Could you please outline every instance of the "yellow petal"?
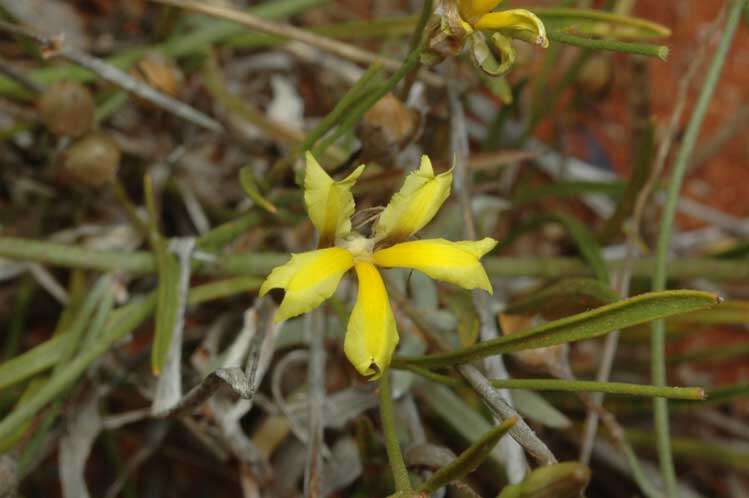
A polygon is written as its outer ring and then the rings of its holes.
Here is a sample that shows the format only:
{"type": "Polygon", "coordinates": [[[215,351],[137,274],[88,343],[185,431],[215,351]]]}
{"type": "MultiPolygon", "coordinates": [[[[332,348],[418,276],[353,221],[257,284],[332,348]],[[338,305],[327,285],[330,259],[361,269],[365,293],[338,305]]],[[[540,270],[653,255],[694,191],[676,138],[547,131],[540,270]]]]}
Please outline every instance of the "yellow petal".
{"type": "Polygon", "coordinates": [[[379,377],[388,366],[399,339],[397,329],[385,287],[378,270],[371,263],[363,262],[357,262],[355,266],[359,284],[356,303],[352,311],[347,328],[344,344],[345,354],[359,373],[374,380],[379,377]]]}
{"type": "Polygon", "coordinates": [[[480,288],[492,293],[491,283],[479,259],[496,247],[497,241],[490,238],[485,238],[479,241],[467,241],[453,242],[442,239],[434,239],[413,241],[401,243],[388,248],[376,251],[373,256],[376,265],[384,267],[398,267],[416,269],[435,279],[452,283],[467,289],[480,288]]]}
{"type": "Polygon", "coordinates": [[[260,288],[260,296],[264,295],[271,289],[280,288],[285,290],[285,295],[281,304],[274,317],[276,323],[309,311],[315,308],[334,293],[342,276],[353,266],[353,257],[347,250],[336,247],[295,254],[292,254],[290,261],[273,269],[260,288]]]}
{"type": "Polygon", "coordinates": [[[489,13],[483,16],[475,23],[474,28],[481,30],[497,30],[531,32],[535,35],[534,39],[535,43],[545,48],[549,45],[544,24],[537,16],[528,10],[520,9],[512,9],[503,11],[489,13]]]}
{"type": "Polygon", "coordinates": [[[503,0],[459,0],[459,9],[461,17],[471,22],[473,22],[481,16],[491,11],[499,5],[503,0]]]}
{"type": "Polygon", "coordinates": [[[355,203],[350,190],[364,170],[364,165],[360,166],[346,178],[340,181],[334,181],[323,169],[311,154],[307,151],[306,158],[306,169],[304,187],[304,197],[308,213],[310,218],[320,234],[320,246],[324,247],[332,245],[336,239],[349,233],[351,229],[351,223],[350,219],[354,211],[355,203]]]}
{"type": "Polygon", "coordinates": [[[422,156],[420,168],[408,175],[401,190],[393,196],[390,202],[380,216],[375,227],[375,241],[388,240],[390,243],[405,240],[429,223],[436,214],[449,195],[452,181],[452,169],[444,173],[435,176],[432,167],[431,162],[427,156],[422,156]]]}

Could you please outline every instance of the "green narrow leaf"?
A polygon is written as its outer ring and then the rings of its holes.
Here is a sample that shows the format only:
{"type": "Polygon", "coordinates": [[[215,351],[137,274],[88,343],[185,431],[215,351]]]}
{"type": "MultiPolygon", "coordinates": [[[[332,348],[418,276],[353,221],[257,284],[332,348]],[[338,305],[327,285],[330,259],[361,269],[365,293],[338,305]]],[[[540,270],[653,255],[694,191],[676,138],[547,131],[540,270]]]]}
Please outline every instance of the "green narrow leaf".
{"type": "Polygon", "coordinates": [[[151,359],[153,372],[158,375],[165,364],[175,323],[176,323],[179,304],[179,295],[178,291],[180,270],[176,256],[170,252],[163,241],[159,241],[157,252],[157,268],[159,282],[157,292],[157,307],[155,319],[155,329],[151,359]]]}
{"type": "Polygon", "coordinates": [[[462,453],[452,462],[434,473],[419,489],[419,492],[429,495],[435,492],[440,488],[454,481],[459,480],[475,470],[486,458],[501,438],[518,420],[514,417],[504,421],[486,433],[478,440],[462,453]]]}
{"type": "MultiPolygon", "coordinates": [[[[4,453],[11,449],[23,436],[32,424],[32,420],[29,418],[9,432],[5,433],[0,436],[0,454],[4,453]]],[[[46,377],[39,377],[32,380],[28,385],[14,407],[15,410],[22,406],[34,397],[34,396],[47,381],[46,377]]]]}
{"type": "Polygon", "coordinates": [[[34,375],[50,368],[56,364],[61,351],[68,349],[73,342],[73,335],[65,334],[60,334],[1,364],[0,365],[0,390],[7,388],[25,380],[34,375]]]}
{"type": "Polygon", "coordinates": [[[722,303],[720,307],[698,311],[673,317],[668,322],[683,323],[705,325],[734,324],[744,324],[749,323],[749,301],[741,300],[729,300],[722,303]]]}
{"type": "Polygon", "coordinates": [[[159,232],[158,225],[159,214],[152,180],[148,174],[144,178],[144,195],[149,218],[149,241],[152,249],[155,254],[158,285],[156,296],[156,303],[155,326],[151,358],[152,371],[156,376],[160,373],[166,361],[173,331],[179,313],[179,286],[180,268],[176,256],[169,250],[168,243],[159,232]]]}
{"type": "Polygon", "coordinates": [[[263,196],[258,187],[254,175],[250,166],[241,167],[239,174],[240,185],[247,196],[260,207],[272,214],[277,213],[277,208],[263,196]]]}
{"type": "Polygon", "coordinates": [[[583,35],[603,36],[616,39],[636,39],[662,37],[671,36],[671,30],[665,26],[645,19],[613,13],[601,10],[558,7],[538,7],[533,9],[534,13],[542,19],[548,30],[567,29],[574,27],[575,31],[583,35]]]}
{"type": "Polygon", "coordinates": [[[479,343],[474,346],[450,352],[420,357],[402,357],[400,361],[431,368],[465,363],[489,356],[554,345],[597,337],[618,330],[659,319],[711,307],[720,302],[720,298],[715,294],[705,292],[685,290],[646,293],[635,297],[538,326],[523,332],[518,332],[492,340],[479,343]]]}

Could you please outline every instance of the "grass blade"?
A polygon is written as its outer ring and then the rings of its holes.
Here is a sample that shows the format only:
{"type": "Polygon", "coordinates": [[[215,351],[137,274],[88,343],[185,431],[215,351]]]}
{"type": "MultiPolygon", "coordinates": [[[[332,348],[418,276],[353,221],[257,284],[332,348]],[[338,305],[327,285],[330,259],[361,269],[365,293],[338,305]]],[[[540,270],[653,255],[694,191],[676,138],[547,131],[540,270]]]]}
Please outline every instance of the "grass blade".
{"type": "Polygon", "coordinates": [[[488,456],[494,447],[498,442],[516,422],[517,419],[512,418],[505,421],[488,432],[462,453],[451,463],[435,472],[418,490],[427,495],[434,493],[440,488],[452,482],[463,478],[477,468],[488,456]]]}

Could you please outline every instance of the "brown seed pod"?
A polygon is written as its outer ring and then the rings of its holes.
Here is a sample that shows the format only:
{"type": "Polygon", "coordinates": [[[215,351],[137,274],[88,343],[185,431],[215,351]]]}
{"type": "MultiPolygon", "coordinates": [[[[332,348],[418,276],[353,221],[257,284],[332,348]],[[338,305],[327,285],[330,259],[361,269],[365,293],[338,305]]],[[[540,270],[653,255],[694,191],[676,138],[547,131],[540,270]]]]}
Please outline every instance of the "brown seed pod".
{"type": "Polygon", "coordinates": [[[83,135],[92,128],[94,121],[95,104],[90,92],[86,87],[79,83],[71,81],[59,81],[48,86],[41,95],[37,103],[38,112],[41,120],[52,133],[59,136],[68,136],[77,137],[83,135]]]}
{"type": "Polygon", "coordinates": [[[90,187],[100,187],[112,181],[116,177],[121,155],[118,145],[110,136],[102,132],[94,132],[85,136],[73,144],[65,151],[61,171],[61,178],[68,183],[90,187]]]}

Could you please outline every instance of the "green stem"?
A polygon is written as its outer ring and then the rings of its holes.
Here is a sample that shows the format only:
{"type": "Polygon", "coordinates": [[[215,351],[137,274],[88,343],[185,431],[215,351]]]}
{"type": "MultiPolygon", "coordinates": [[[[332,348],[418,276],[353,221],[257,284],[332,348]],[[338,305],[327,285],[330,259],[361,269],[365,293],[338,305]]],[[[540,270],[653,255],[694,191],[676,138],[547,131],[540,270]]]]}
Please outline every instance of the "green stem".
{"type": "Polygon", "coordinates": [[[397,492],[407,492],[412,490],[412,486],[408,473],[400,448],[395,428],[392,397],[390,385],[390,371],[385,371],[380,380],[379,390],[380,412],[387,453],[397,492]]]}
{"type": "Polygon", "coordinates": [[[600,392],[610,394],[650,397],[659,397],[671,399],[678,399],[699,401],[705,399],[705,391],[699,387],[667,387],[614,382],[606,382],[556,379],[507,379],[505,380],[491,380],[494,386],[500,388],[545,391],[592,392],[600,392]]]}
{"type": "Polygon", "coordinates": [[[571,34],[561,31],[549,31],[547,34],[550,40],[584,48],[598,50],[604,50],[627,53],[651,57],[655,57],[663,61],[667,59],[670,50],[667,46],[644,43],[624,42],[616,40],[604,39],[595,39],[571,34]]]}
{"type": "MultiPolygon", "coordinates": [[[[713,95],[740,19],[745,0],[732,0],[729,12],[719,45],[708,69],[707,75],[688,125],[671,171],[666,203],[661,217],[656,254],[656,264],[652,284],[653,291],[664,290],[667,284],[668,270],[668,256],[677,205],[687,166],[713,95]]],[[[677,486],[670,439],[668,407],[666,399],[654,399],[654,419],[659,460],[663,477],[666,487],[666,496],[672,498],[677,497],[677,486]]],[[[665,323],[662,319],[652,323],[651,356],[652,384],[662,386],[666,384],[665,336],[665,323]]]]}
{"type": "MultiPolygon", "coordinates": [[[[525,379],[512,378],[491,380],[492,385],[501,389],[541,391],[578,392],[600,392],[609,394],[645,397],[659,397],[682,400],[701,401],[706,397],[704,389],[700,387],[664,387],[616,382],[603,382],[595,381],[535,378],[525,379]]],[[[410,371],[429,380],[452,387],[459,387],[465,385],[462,379],[436,373],[428,369],[411,365],[396,358],[391,364],[392,368],[410,371]]]]}

